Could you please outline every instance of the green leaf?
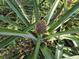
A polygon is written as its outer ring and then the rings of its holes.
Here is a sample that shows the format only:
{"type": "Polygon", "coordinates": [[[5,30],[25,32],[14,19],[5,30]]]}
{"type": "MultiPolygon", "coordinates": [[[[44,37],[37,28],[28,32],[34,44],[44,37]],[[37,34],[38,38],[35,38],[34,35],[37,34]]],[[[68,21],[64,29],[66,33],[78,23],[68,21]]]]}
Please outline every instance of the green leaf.
{"type": "Polygon", "coordinates": [[[74,56],[65,58],[61,58],[64,59],[79,59],[79,55],[74,56]]]}
{"type": "Polygon", "coordinates": [[[34,58],[32,59],[37,59],[38,57],[40,46],[42,38],[39,34],[37,41],[37,42],[34,53],[34,58]]]}
{"type": "Polygon", "coordinates": [[[24,10],[22,5],[19,0],[15,0],[17,4],[21,10],[23,15],[29,23],[31,21],[29,20],[27,15],[26,14],[25,10],[24,10]]]}
{"type": "Polygon", "coordinates": [[[0,56],[0,59],[4,59],[3,56],[0,56]]]}
{"type": "Polygon", "coordinates": [[[33,23],[35,24],[32,24],[23,31],[27,31],[27,32],[35,28],[35,26],[37,22],[33,23]]]}
{"type": "Polygon", "coordinates": [[[51,55],[53,55],[49,49],[45,46],[46,47],[42,47],[41,50],[45,58],[46,59],[54,59],[54,56],[51,55]]]}
{"type": "MultiPolygon", "coordinates": [[[[79,36],[77,35],[70,35],[72,36],[67,37],[71,39],[77,43],[76,47],[79,46],[79,36]]],[[[75,44],[74,43],[74,45],[75,45],[75,44]]]]}
{"type": "Polygon", "coordinates": [[[70,21],[69,17],[70,17],[79,10],[79,3],[76,4],[66,13],[59,18],[57,22],[52,23],[50,26],[49,32],[50,32],[55,29],[57,28],[62,24],[68,21],[69,19],[70,21]]]}
{"type": "Polygon", "coordinates": [[[56,0],[44,0],[51,5],[52,5],[52,3],[56,0]]]}
{"type": "Polygon", "coordinates": [[[50,10],[46,16],[45,19],[48,20],[48,25],[50,21],[50,20],[54,13],[54,12],[56,9],[58,5],[60,0],[55,0],[55,1],[52,6],[50,10]]]}
{"type": "Polygon", "coordinates": [[[9,37],[4,40],[0,42],[0,48],[2,48],[6,46],[14,40],[15,40],[19,37],[9,37]]]}
{"type": "Polygon", "coordinates": [[[59,16],[62,11],[64,7],[64,4],[62,4],[61,8],[57,10],[57,12],[53,17],[52,15],[52,19],[50,21],[49,25],[53,23],[54,22],[56,21],[54,19],[58,18],[56,17],[59,16]]]}
{"type": "Polygon", "coordinates": [[[64,4],[64,11],[65,13],[68,9],[67,4],[68,6],[67,1],[68,0],[63,0],[64,4]]]}
{"type": "Polygon", "coordinates": [[[64,34],[68,34],[79,33],[79,28],[72,28],[72,29],[65,31],[55,33],[52,35],[50,36],[59,36],[64,34]]]}
{"type": "Polygon", "coordinates": [[[0,34],[3,35],[7,35],[12,36],[10,35],[15,36],[20,36],[25,38],[29,38],[36,39],[33,35],[29,33],[30,34],[16,30],[7,29],[1,28],[0,29],[0,34]]]}
{"type": "Polygon", "coordinates": [[[39,20],[40,18],[40,16],[39,13],[40,15],[38,5],[37,3],[37,0],[33,0],[33,5],[34,13],[36,20],[39,20]]]}
{"type": "Polygon", "coordinates": [[[30,24],[29,23],[22,13],[22,11],[21,11],[16,3],[17,2],[15,2],[12,0],[5,0],[6,2],[10,7],[17,15],[26,26],[30,24]]]}
{"type": "Polygon", "coordinates": [[[4,0],[0,0],[0,5],[1,7],[4,3],[4,0]]]}
{"type": "Polygon", "coordinates": [[[56,48],[55,57],[55,59],[61,59],[63,55],[63,45],[62,44],[58,44],[56,48]]]}
{"type": "Polygon", "coordinates": [[[6,23],[8,23],[12,25],[17,26],[19,27],[20,26],[13,21],[7,16],[0,15],[0,20],[1,20],[6,23]]]}

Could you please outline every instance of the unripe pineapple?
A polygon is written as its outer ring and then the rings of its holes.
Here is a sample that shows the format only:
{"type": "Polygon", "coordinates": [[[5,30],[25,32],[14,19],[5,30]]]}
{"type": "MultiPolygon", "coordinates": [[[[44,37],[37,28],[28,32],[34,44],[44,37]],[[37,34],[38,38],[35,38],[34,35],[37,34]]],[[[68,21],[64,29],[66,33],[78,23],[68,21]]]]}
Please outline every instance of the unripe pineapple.
{"type": "Polygon", "coordinates": [[[67,0],[68,5],[69,4],[72,4],[73,0],[67,0]]]}
{"type": "Polygon", "coordinates": [[[42,19],[41,21],[40,19],[36,25],[36,31],[38,34],[42,34],[46,32],[47,30],[47,26],[46,21],[42,19]]]}

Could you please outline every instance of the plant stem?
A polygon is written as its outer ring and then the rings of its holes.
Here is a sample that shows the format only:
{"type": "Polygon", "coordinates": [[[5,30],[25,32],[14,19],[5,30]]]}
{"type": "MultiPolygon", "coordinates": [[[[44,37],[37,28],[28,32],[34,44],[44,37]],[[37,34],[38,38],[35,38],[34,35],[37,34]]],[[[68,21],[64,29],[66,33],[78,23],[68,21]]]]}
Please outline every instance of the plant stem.
{"type": "Polygon", "coordinates": [[[34,55],[34,59],[38,59],[37,58],[39,51],[40,46],[42,38],[41,34],[40,36],[39,34],[38,38],[35,50],[34,55]]]}
{"type": "Polygon", "coordinates": [[[55,59],[61,59],[63,54],[63,45],[58,44],[56,48],[55,59]]]}

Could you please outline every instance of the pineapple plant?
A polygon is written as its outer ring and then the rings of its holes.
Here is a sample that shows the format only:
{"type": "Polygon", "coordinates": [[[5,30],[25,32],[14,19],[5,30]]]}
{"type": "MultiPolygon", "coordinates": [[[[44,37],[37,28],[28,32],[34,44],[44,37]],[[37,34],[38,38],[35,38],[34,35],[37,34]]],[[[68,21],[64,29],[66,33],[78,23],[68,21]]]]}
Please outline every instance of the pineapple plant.
{"type": "Polygon", "coordinates": [[[79,2],[77,1],[75,2],[71,0],[39,0],[0,0],[3,2],[1,7],[0,10],[2,13],[0,15],[0,39],[0,58],[3,59],[61,59],[61,58],[65,59],[65,58],[70,56],[77,55],[79,54],[78,50],[79,44],[78,46],[79,32],[79,28],[77,24],[75,25],[74,25],[75,23],[78,18],[79,10],[79,2]],[[69,4],[73,5],[69,7],[68,4],[69,4]],[[2,25],[6,25],[7,26],[2,26],[2,25]]]}

